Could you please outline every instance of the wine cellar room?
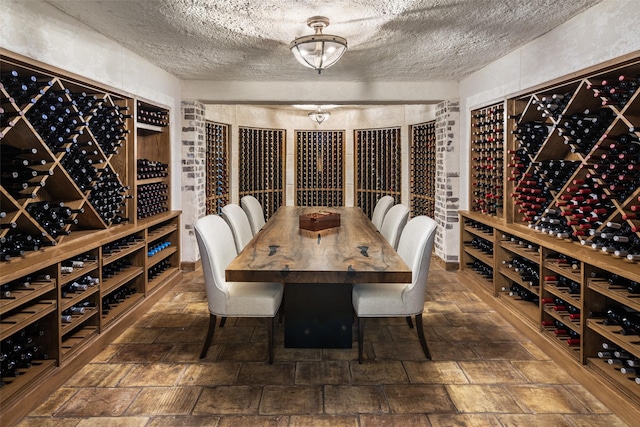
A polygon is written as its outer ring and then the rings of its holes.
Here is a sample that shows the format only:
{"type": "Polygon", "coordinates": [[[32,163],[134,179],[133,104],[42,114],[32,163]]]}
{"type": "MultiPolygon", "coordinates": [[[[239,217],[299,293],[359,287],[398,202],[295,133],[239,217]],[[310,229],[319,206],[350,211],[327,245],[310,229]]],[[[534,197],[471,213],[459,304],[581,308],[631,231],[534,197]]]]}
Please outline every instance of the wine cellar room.
{"type": "MultiPolygon", "coordinates": [[[[337,66],[319,72],[298,65],[287,46],[274,43],[264,50],[282,50],[277,77],[261,78],[261,68],[234,76],[218,63],[220,73],[184,78],[162,60],[153,61],[86,15],[92,11],[72,2],[0,0],[1,149],[0,222],[1,346],[0,425],[42,422],[43,412],[35,409],[151,311],[166,306],[165,297],[203,268],[193,226],[200,219],[249,194],[260,200],[267,221],[281,206],[360,207],[369,218],[378,199],[387,194],[410,209],[410,216],[427,215],[438,222],[431,264],[516,330],[538,351],[537,357],[551,361],[595,397],[616,425],[634,425],[640,414],[640,303],[640,130],[640,4],[635,0],[569,1],[576,10],[547,30],[488,61],[469,64],[462,51],[441,50],[442,62],[450,57],[455,73],[425,78],[409,73],[395,80],[372,77],[374,70],[348,66],[350,54],[362,61],[355,36],[337,66]],[[28,356],[21,338],[36,342],[28,356]],[[28,363],[10,362],[18,357],[33,357],[28,363]]],[[[167,53],[183,59],[185,69],[201,47],[188,46],[167,53]]],[[[332,25],[324,32],[339,34],[339,8],[332,3],[332,25]]],[[[509,37],[487,28],[486,40],[496,44],[509,37]]],[[[149,45],[152,52],[166,40],[160,36],[149,45]]],[[[116,14],[109,17],[132,23],[132,18],[116,14]]],[[[307,27],[291,32],[291,37],[311,31],[307,27]]]]}

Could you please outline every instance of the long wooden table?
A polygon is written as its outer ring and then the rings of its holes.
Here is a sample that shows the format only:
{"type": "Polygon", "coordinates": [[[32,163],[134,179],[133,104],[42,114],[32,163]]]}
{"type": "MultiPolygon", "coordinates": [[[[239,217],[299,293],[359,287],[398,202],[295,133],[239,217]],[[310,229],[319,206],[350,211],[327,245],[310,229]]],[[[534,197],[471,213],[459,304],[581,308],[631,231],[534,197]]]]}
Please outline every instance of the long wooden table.
{"type": "Polygon", "coordinates": [[[351,284],[371,282],[382,283],[410,283],[412,276],[411,270],[373,225],[360,208],[292,207],[286,206],[279,209],[225,270],[226,281],[260,281],[285,283],[285,346],[309,348],[350,348],[352,339],[351,331],[352,321],[351,284]],[[314,232],[299,229],[299,215],[320,212],[335,212],[341,215],[339,227],[314,232]]]}

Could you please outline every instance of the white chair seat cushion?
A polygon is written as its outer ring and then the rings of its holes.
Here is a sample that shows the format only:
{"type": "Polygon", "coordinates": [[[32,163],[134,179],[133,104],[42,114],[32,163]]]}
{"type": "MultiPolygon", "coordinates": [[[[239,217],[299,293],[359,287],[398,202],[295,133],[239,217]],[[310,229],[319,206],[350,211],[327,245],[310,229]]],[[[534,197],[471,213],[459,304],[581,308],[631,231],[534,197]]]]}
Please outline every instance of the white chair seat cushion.
{"type": "Polygon", "coordinates": [[[281,303],[284,289],[283,284],[279,283],[245,282],[227,282],[228,290],[227,306],[224,313],[212,313],[233,317],[271,317],[275,316],[281,303]]]}
{"type": "Polygon", "coordinates": [[[352,300],[355,312],[358,317],[380,317],[413,315],[419,313],[407,313],[407,308],[403,299],[405,290],[410,284],[384,283],[361,283],[353,285],[352,292],[352,300]]]}

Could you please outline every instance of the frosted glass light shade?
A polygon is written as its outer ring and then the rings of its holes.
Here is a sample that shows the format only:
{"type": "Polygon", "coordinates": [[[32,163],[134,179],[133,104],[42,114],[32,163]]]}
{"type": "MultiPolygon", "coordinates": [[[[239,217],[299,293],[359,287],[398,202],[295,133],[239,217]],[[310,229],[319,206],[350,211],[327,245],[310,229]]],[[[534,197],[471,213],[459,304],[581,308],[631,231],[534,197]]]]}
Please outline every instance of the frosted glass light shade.
{"type": "Polygon", "coordinates": [[[290,49],[297,60],[304,66],[317,70],[319,74],[323,70],[328,68],[335,64],[342,56],[347,49],[347,42],[345,38],[333,35],[322,34],[322,29],[330,24],[328,18],[322,17],[311,17],[306,23],[317,32],[312,35],[304,36],[297,38],[290,43],[290,49]]]}

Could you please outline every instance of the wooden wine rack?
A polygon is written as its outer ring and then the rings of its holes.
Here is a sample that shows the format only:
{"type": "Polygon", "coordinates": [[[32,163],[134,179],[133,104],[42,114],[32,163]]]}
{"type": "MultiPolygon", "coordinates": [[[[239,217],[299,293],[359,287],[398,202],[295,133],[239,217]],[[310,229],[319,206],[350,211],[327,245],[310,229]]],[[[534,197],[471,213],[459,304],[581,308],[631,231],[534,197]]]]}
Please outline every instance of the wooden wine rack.
{"type": "Polygon", "coordinates": [[[171,158],[169,148],[170,144],[169,111],[164,108],[139,100],[136,104],[136,144],[137,152],[135,156],[138,163],[142,158],[165,167],[154,167],[158,172],[155,177],[147,178],[139,175],[141,165],[137,165],[138,172],[136,181],[137,219],[143,219],[170,211],[171,203],[170,179],[171,173],[170,168],[171,158]],[[151,192],[157,194],[156,198],[149,200],[146,196],[151,192]]]}
{"type": "Polygon", "coordinates": [[[229,190],[230,186],[229,171],[229,125],[206,121],[206,214],[216,214],[221,215],[223,207],[229,203],[230,197],[229,190]]]}
{"type": "Polygon", "coordinates": [[[387,128],[355,130],[355,194],[356,206],[360,207],[366,215],[371,216],[377,202],[382,196],[387,195],[394,197],[396,203],[401,202],[401,132],[400,127],[387,128]]]}
{"type": "Polygon", "coordinates": [[[169,110],[68,75],[41,63],[1,51],[0,62],[4,82],[8,72],[16,71],[19,77],[32,76],[36,84],[23,95],[15,92],[20,86],[0,85],[0,104],[5,113],[0,113],[0,159],[4,166],[19,156],[42,164],[31,168],[49,172],[42,177],[43,184],[21,191],[9,187],[12,183],[3,180],[0,186],[0,223],[11,225],[0,229],[0,246],[16,233],[42,238],[42,246],[0,262],[0,285],[11,288],[10,294],[0,299],[0,340],[4,348],[8,340],[19,340],[22,334],[35,332],[34,340],[40,352],[29,368],[25,365],[12,372],[3,361],[3,373],[18,372],[18,376],[2,376],[0,424],[12,424],[38,404],[127,327],[131,320],[146,310],[180,279],[180,211],[171,211],[169,110]],[[61,234],[55,235],[35,217],[45,202],[51,206],[61,203],[74,210],[61,234]],[[157,209],[140,218],[141,199],[150,185],[166,195],[156,198],[157,209]],[[48,134],[50,128],[62,124],[75,136],[60,144],[48,134]],[[108,216],[100,208],[108,197],[123,203],[117,218],[108,216]],[[151,162],[156,170],[142,178],[139,160],[151,162]],[[89,108],[85,100],[94,97],[103,108],[89,108]],[[37,153],[8,155],[16,149],[36,149],[37,153]],[[112,186],[100,192],[104,177],[111,177],[112,186]],[[55,102],[56,108],[44,115],[39,112],[55,102]],[[68,310],[79,305],[85,307],[67,316],[68,310]],[[85,263],[70,269],[71,262],[81,260],[85,263]],[[116,271],[109,275],[110,267],[122,264],[116,271]],[[76,164],[83,164],[86,171],[76,170],[76,164]],[[110,297],[116,293],[123,297],[112,301],[110,297]],[[87,275],[95,280],[86,282],[87,275]]]}
{"type": "Polygon", "coordinates": [[[423,123],[410,126],[411,138],[411,166],[410,170],[411,196],[411,216],[425,215],[433,218],[435,210],[436,166],[436,144],[435,121],[423,123]]]}
{"type": "Polygon", "coordinates": [[[502,103],[471,111],[471,151],[470,174],[471,179],[470,188],[470,210],[498,217],[503,217],[503,183],[504,175],[503,170],[504,140],[504,104],[502,103]]]}
{"type": "Polygon", "coordinates": [[[344,206],[344,131],[296,131],[296,186],[295,190],[297,206],[344,206]]]}
{"type": "MultiPolygon", "coordinates": [[[[631,229],[629,237],[640,236],[640,220],[634,217],[640,203],[640,173],[636,170],[632,155],[620,153],[619,135],[640,135],[640,90],[636,87],[625,93],[627,99],[622,103],[610,103],[610,95],[621,91],[601,92],[602,81],[618,80],[619,76],[640,76],[640,59],[636,58],[619,63],[608,63],[599,69],[545,86],[507,101],[505,164],[503,172],[494,174],[492,182],[503,183],[502,212],[493,216],[484,214],[480,204],[472,203],[477,194],[472,194],[471,211],[461,211],[461,273],[478,295],[503,314],[623,419],[633,425],[640,415],[640,385],[633,380],[640,375],[621,374],[620,366],[612,365],[598,356],[603,344],[617,347],[635,358],[640,358],[639,336],[621,334],[621,326],[607,325],[597,314],[616,306],[633,313],[640,313],[640,305],[625,284],[629,281],[640,282],[640,263],[634,259],[597,250],[598,234],[611,224],[631,229]],[[539,281],[532,286],[503,265],[515,257],[529,260],[539,275],[539,281]],[[480,238],[494,247],[491,255],[480,252],[472,245],[473,238],[480,238]],[[590,128],[589,138],[580,136],[575,125],[580,118],[593,123],[580,125],[590,128]],[[524,288],[531,300],[525,300],[510,291],[514,285],[524,288]],[[593,210],[583,201],[594,199],[593,210]],[[615,175],[614,184],[607,176],[612,170],[615,175]],[[561,167],[549,167],[556,161],[561,167]],[[611,283],[604,279],[613,275],[611,283]],[[557,260],[572,259],[571,263],[557,260]]],[[[472,140],[472,161],[471,192],[479,191],[474,167],[490,163],[474,150],[478,145],[472,140]]],[[[477,126],[475,120],[502,103],[472,111],[472,136],[477,126]]],[[[633,141],[626,146],[640,145],[633,141]]]]}
{"type": "Polygon", "coordinates": [[[267,129],[244,127],[239,127],[239,197],[250,195],[254,196],[262,205],[266,219],[273,215],[278,208],[285,203],[285,151],[286,131],[281,129],[267,129]]]}

